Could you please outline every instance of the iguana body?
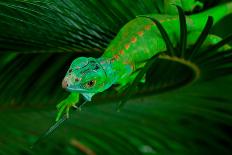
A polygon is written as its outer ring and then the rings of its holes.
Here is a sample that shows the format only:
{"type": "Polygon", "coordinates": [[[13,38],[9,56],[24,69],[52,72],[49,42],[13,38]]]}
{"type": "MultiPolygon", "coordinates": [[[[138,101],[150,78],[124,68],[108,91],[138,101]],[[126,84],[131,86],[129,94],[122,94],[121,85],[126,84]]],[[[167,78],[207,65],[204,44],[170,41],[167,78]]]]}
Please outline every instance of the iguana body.
{"type": "MultiPolygon", "coordinates": [[[[166,51],[166,46],[164,41],[157,27],[154,22],[144,17],[137,17],[125,25],[120,31],[115,38],[110,44],[100,59],[113,61],[112,64],[112,68],[116,71],[118,76],[115,82],[120,84],[124,84],[128,82],[128,78],[130,78],[132,73],[141,66],[144,61],[161,52],[166,51]]],[[[186,22],[187,26],[188,34],[199,32],[201,32],[207,20],[208,16],[213,16],[215,23],[228,14],[232,12],[232,3],[222,5],[202,13],[186,17],[186,22]]],[[[153,15],[146,15],[146,16],[157,19],[162,25],[168,33],[168,37],[169,36],[173,44],[177,44],[177,41],[179,41],[180,34],[179,25],[179,19],[178,15],[165,15],[155,14],[153,15]]],[[[190,37],[188,42],[189,44],[194,43],[198,36],[199,35],[195,35],[190,37]]]]}
{"type": "MultiPolygon", "coordinates": [[[[59,113],[57,119],[58,119],[65,108],[68,112],[69,107],[75,105],[79,99],[79,93],[83,95],[86,99],[90,101],[93,95],[99,92],[101,92],[107,89],[114,84],[118,84],[123,86],[134,80],[136,74],[133,72],[144,65],[144,61],[147,60],[153,56],[165,51],[166,47],[165,43],[157,27],[152,20],[144,17],[137,17],[126,24],[112,41],[102,56],[98,59],[92,58],[85,58],[83,57],[75,59],[65,77],[62,84],[64,88],[71,92],[71,99],[67,99],[58,105],[59,113]]],[[[197,32],[201,32],[207,20],[208,16],[213,16],[215,23],[226,15],[232,12],[232,3],[228,3],[198,14],[186,17],[186,21],[188,33],[190,35],[187,46],[190,46],[198,37],[197,32]]],[[[179,22],[178,15],[167,15],[154,14],[145,16],[154,18],[160,22],[167,32],[173,44],[176,45],[180,37],[179,22]]]]}

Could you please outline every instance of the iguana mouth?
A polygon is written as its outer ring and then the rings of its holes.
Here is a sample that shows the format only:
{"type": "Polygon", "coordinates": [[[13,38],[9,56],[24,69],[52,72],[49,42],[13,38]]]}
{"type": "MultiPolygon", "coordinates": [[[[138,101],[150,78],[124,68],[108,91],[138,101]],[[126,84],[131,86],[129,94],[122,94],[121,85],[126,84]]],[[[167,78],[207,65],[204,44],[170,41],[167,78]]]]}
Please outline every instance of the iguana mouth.
{"type": "Polygon", "coordinates": [[[85,90],[87,89],[77,88],[67,87],[66,90],[70,92],[75,92],[84,93],[88,93],[90,91],[85,90]]]}
{"type": "Polygon", "coordinates": [[[64,78],[62,81],[62,88],[66,89],[68,86],[67,80],[64,78]]]}

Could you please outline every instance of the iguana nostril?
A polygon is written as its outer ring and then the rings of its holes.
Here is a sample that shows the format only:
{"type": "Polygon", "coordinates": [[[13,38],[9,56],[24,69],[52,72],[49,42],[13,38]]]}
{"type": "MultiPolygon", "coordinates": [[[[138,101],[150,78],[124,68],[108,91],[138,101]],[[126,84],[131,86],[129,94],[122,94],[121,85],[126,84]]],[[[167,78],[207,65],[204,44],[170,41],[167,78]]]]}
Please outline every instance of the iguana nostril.
{"type": "Polygon", "coordinates": [[[67,88],[68,84],[66,80],[64,79],[63,78],[62,84],[62,88],[67,88]]]}

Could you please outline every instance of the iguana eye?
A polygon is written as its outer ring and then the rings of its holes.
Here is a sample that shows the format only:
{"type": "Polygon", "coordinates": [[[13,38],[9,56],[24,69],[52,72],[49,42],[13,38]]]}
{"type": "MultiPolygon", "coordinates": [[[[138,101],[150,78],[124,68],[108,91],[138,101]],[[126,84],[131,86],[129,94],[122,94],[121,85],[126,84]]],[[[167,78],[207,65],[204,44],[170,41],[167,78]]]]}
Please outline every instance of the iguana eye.
{"type": "Polygon", "coordinates": [[[98,70],[99,68],[99,66],[97,64],[94,69],[94,70],[98,70]]]}
{"type": "Polygon", "coordinates": [[[85,84],[86,89],[87,88],[89,88],[94,86],[96,82],[96,80],[92,80],[90,81],[85,84]]]}

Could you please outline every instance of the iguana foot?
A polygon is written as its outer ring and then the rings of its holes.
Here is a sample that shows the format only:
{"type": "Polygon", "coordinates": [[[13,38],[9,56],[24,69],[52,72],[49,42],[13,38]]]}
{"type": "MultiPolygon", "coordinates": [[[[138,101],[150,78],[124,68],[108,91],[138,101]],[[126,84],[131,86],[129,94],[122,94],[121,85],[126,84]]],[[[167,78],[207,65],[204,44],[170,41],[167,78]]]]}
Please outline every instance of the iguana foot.
{"type": "Polygon", "coordinates": [[[75,105],[79,102],[79,93],[71,93],[68,97],[60,102],[57,106],[58,111],[56,119],[56,121],[58,121],[63,113],[64,113],[65,110],[67,112],[65,112],[66,114],[68,118],[69,116],[69,111],[71,107],[77,108],[77,109],[79,108],[75,105]]]}

